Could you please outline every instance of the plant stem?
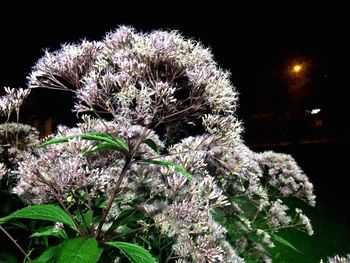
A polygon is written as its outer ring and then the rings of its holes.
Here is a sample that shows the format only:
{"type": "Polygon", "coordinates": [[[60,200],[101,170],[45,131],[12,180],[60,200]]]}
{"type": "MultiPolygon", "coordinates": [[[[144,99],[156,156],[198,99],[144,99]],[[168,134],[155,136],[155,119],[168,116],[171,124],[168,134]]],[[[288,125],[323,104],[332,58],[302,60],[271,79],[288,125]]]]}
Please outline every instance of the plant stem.
{"type": "MultiPolygon", "coordinates": [[[[30,249],[32,245],[33,241],[33,238],[30,238],[30,241],[27,249],[28,253],[27,254],[29,258],[29,256],[32,252],[34,249],[30,249]]],[[[23,263],[26,263],[26,258],[24,258],[23,261],[23,263]]]]}
{"type": "Polygon", "coordinates": [[[150,131],[149,132],[148,127],[149,126],[145,127],[144,128],[141,135],[139,137],[135,144],[133,146],[131,150],[130,151],[130,155],[132,159],[136,153],[139,146],[145,139],[148,135],[150,131]]]}
{"type": "Polygon", "coordinates": [[[80,225],[75,219],[73,215],[71,214],[69,210],[63,202],[57,193],[52,189],[51,188],[51,192],[55,197],[61,206],[65,211],[71,218],[75,224],[78,230],[82,237],[86,237],[86,235],[82,229],[80,225]]]}
{"type": "Polygon", "coordinates": [[[4,232],[4,233],[17,247],[25,257],[25,258],[29,260],[29,262],[33,262],[32,261],[30,258],[22,248],[12,236],[0,225],[0,230],[4,232]]]}
{"type": "Polygon", "coordinates": [[[129,155],[126,159],[124,166],[120,174],[113,191],[111,196],[110,197],[107,205],[103,212],[103,213],[100,219],[99,224],[95,233],[95,238],[97,239],[100,237],[101,233],[102,227],[109,212],[116,196],[119,193],[121,184],[125,176],[131,165],[132,161],[132,159],[137,151],[137,150],[139,146],[144,140],[147,137],[148,133],[148,127],[145,127],[142,133],[136,142],[129,151],[129,155]]]}
{"type": "MultiPolygon", "coordinates": [[[[85,189],[87,196],[88,204],[88,208],[90,212],[91,218],[93,219],[94,212],[92,208],[92,204],[90,194],[89,196],[89,192],[86,186],[85,185],[85,189]]],[[[91,223],[90,226],[90,231],[92,234],[93,228],[93,223],[91,223]]]]}
{"type": "Polygon", "coordinates": [[[79,205],[79,201],[76,196],[72,191],[71,193],[77,205],[77,209],[84,225],[90,235],[91,235],[91,233],[90,229],[87,224],[83,214],[81,210],[79,205]]]}
{"type": "Polygon", "coordinates": [[[161,239],[161,235],[158,236],[158,240],[159,254],[159,262],[163,261],[162,260],[162,256],[161,258],[162,254],[161,239]]]}
{"type": "Polygon", "coordinates": [[[6,121],[6,127],[5,136],[7,140],[8,132],[8,123],[10,118],[10,114],[12,113],[8,113],[6,121]]]}
{"type": "MultiPolygon", "coordinates": [[[[131,213],[123,219],[120,221],[119,226],[121,226],[125,222],[138,211],[140,211],[140,207],[150,201],[153,197],[152,195],[151,197],[150,197],[146,200],[139,204],[138,207],[133,210],[132,213],[131,213]]],[[[109,231],[105,232],[108,233],[108,232],[109,231]]]]}
{"type": "Polygon", "coordinates": [[[18,139],[19,135],[18,132],[19,128],[18,130],[19,121],[19,117],[20,109],[18,109],[20,108],[16,109],[16,143],[15,141],[16,145],[16,148],[18,148],[18,139]]]}
{"type": "Polygon", "coordinates": [[[120,190],[120,187],[123,180],[131,164],[131,160],[126,160],[126,161],[122,170],[117,181],[113,191],[106,207],[104,210],[102,215],[100,219],[98,227],[95,233],[95,238],[98,239],[101,233],[102,227],[104,223],[110,209],[113,203],[115,197],[120,190]]]}

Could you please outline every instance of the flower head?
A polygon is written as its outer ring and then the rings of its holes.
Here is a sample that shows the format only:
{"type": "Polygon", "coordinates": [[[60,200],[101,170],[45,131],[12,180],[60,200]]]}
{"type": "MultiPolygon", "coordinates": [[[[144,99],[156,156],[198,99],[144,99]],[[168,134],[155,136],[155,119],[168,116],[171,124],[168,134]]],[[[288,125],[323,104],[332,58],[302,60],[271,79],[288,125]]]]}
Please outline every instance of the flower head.
{"type": "Polygon", "coordinates": [[[166,137],[171,138],[174,132],[184,131],[189,127],[187,123],[199,123],[202,115],[207,113],[223,115],[233,113],[235,109],[237,100],[237,93],[230,82],[230,74],[217,66],[210,51],[194,40],[186,39],[175,31],[154,31],[150,33],[139,33],[130,27],[123,26],[108,34],[102,41],[94,42],[83,41],[79,44],[73,45],[64,45],[60,50],[53,52],[46,52],[44,57],[38,62],[29,78],[29,88],[44,87],[73,90],[76,94],[77,99],[75,110],[79,112],[95,110],[103,110],[116,117],[120,116],[131,120],[135,123],[157,126],[162,125],[166,137]]]}

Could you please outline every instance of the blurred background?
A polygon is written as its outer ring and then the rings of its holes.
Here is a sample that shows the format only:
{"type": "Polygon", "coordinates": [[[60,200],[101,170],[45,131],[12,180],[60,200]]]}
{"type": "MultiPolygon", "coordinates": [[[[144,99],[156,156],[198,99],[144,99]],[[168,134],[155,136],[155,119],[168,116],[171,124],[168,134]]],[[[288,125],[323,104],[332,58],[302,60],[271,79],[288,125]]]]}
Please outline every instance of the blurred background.
{"type": "MultiPolygon", "coordinates": [[[[21,4],[12,6],[1,4],[0,27],[1,36],[0,47],[1,65],[0,86],[26,87],[26,77],[37,60],[43,55],[44,49],[54,50],[59,48],[60,44],[76,42],[80,39],[99,40],[109,31],[121,24],[130,25],[141,31],[149,31],[155,29],[174,29],[210,47],[219,65],[232,72],[232,82],[241,95],[237,115],[245,125],[244,139],[249,147],[256,151],[273,150],[292,154],[314,184],[318,203],[316,207],[308,209],[314,224],[316,234],[312,239],[294,232],[286,234],[303,253],[283,261],[285,250],[274,256],[277,262],[317,262],[326,255],[350,253],[350,213],[348,201],[349,152],[349,98],[347,94],[349,87],[348,25],[350,24],[342,6],[316,5],[309,7],[297,2],[271,8],[264,6],[251,6],[242,9],[235,6],[221,3],[190,7],[185,3],[177,2],[172,5],[149,3],[144,6],[138,3],[132,3],[128,6],[103,2],[89,6],[86,2],[77,8],[61,2],[51,7],[39,4],[28,6],[21,4]]],[[[53,132],[57,124],[73,125],[77,118],[70,110],[73,101],[64,93],[36,89],[30,97],[22,110],[21,121],[37,126],[42,136],[53,132]]]]}

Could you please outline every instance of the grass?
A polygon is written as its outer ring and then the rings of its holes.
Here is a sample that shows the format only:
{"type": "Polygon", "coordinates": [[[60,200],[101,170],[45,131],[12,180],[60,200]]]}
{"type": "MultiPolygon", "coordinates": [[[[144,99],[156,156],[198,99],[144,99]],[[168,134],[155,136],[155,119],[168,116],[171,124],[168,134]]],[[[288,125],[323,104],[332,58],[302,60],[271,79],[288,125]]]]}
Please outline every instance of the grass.
{"type": "Polygon", "coordinates": [[[292,263],[296,262],[309,263],[319,263],[321,259],[326,259],[327,257],[337,255],[335,254],[344,255],[350,253],[350,226],[346,215],[336,214],[336,209],[325,204],[319,204],[314,208],[306,207],[302,207],[306,214],[311,220],[314,230],[314,236],[309,236],[302,232],[292,229],[284,230],[279,233],[279,235],[294,245],[301,253],[300,254],[281,244],[276,244],[276,247],[270,251],[273,259],[273,263],[292,263]]]}

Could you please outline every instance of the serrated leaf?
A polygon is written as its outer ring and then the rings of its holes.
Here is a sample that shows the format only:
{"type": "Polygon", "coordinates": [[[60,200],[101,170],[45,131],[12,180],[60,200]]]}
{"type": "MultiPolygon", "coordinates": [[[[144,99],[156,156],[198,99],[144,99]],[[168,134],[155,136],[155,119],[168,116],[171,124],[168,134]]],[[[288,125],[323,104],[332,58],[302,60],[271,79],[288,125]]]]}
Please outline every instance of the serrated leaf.
{"type": "Polygon", "coordinates": [[[62,245],[56,245],[58,246],[54,246],[50,247],[37,258],[33,260],[32,259],[32,263],[47,263],[54,262],[54,259],[57,258],[58,252],[59,254],[60,246],[62,245]]]}
{"type": "Polygon", "coordinates": [[[145,249],[137,245],[131,243],[111,241],[112,242],[106,242],[105,244],[115,247],[117,247],[132,263],[157,263],[156,259],[145,249]]]}
{"type": "Polygon", "coordinates": [[[190,181],[194,179],[193,175],[190,174],[186,169],[181,166],[171,162],[166,161],[154,160],[140,160],[139,163],[144,163],[153,164],[165,167],[174,167],[176,172],[177,172],[181,174],[186,177],[190,181]]]}
{"type": "Polygon", "coordinates": [[[100,251],[96,239],[92,238],[86,239],[79,237],[77,238],[71,239],[64,242],[61,246],[56,263],[96,263],[100,256],[100,251]]]}
{"type": "Polygon", "coordinates": [[[7,216],[0,219],[0,224],[4,223],[12,219],[22,218],[29,219],[33,219],[50,221],[63,223],[75,230],[77,230],[76,226],[71,218],[64,210],[57,206],[53,205],[49,205],[43,204],[45,205],[34,205],[26,207],[15,212],[7,216]]]}
{"type": "Polygon", "coordinates": [[[58,230],[51,226],[47,227],[45,227],[38,230],[29,237],[53,236],[62,238],[67,239],[68,239],[66,232],[62,229],[63,230],[58,230]]]}
{"type": "Polygon", "coordinates": [[[272,234],[272,238],[276,241],[286,246],[299,253],[299,254],[303,254],[301,252],[288,241],[283,238],[282,237],[275,234],[272,234]]]}

